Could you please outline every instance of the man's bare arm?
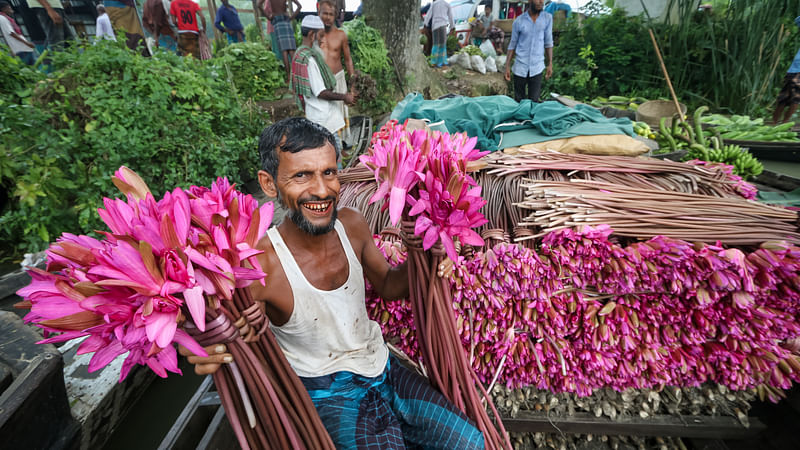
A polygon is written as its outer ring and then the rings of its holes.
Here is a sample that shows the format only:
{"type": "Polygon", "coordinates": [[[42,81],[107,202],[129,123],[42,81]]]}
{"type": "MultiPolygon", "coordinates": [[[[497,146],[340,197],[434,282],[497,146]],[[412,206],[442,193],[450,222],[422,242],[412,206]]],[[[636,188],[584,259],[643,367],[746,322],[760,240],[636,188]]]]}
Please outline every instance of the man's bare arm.
{"type": "Polygon", "coordinates": [[[352,59],[348,41],[346,33],[342,32],[344,35],[342,45],[342,53],[344,58],[346,71],[352,77],[355,73],[355,71],[352,59]]]}
{"type": "Polygon", "coordinates": [[[291,0],[297,7],[294,11],[291,17],[291,20],[294,20],[298,15],[302,8],[302,6],[299,2],[298,0],[291,0]]]}
{"type": "Polygon", "coordinates": [[[61,16],[54,10],[46,0],[37,0],[40,5],[45,9],[49,17],[50,17],[54,24],[62,24],[63,20],[61,16]]]}
{"type": "Polygon", "coordinates": [[[408,297],[409,290],[407,264],[403,264],[393,268],[387,261],[375,244],[370,230],[362,214],[349,208],[341,210],[341,217],[348,226],[351,242],[359,242],[361,246],[361,263],[366,277],[380,297],[387,300],[399,299],[408,297]]]}

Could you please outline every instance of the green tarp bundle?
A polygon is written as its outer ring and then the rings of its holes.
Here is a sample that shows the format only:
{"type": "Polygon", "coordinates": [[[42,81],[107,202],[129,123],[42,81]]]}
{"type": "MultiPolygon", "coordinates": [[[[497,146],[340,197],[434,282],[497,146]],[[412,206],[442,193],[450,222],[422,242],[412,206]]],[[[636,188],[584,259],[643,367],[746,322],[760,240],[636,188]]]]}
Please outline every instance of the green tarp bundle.
{"type": "Polygon", "coordinates": [[[788,207],[800,207],[800,189],[796,189],[789,192],[778,192],[759,190],[757,199],[761,202],[773,205],[788,207]]]}
{"type": "Polygon", "coordinates": [[[587,105],[581,105],[571,108],[554,101],[540,103],[524,100],[519,103],[507,96],[457,97],[435,100],[425,100],[421,94],[412,93],[399,103],[392,113],[391,118],[403,122],[408,119],[421,119],[433,124],[442,123],[449,133],[465,132],[471,137],[478,137],[477,148],[492,151],[515,146],[583,135],[620,134],[634,136],[632,122],[626,118],[608,119],[597,110],[587,105]]]}

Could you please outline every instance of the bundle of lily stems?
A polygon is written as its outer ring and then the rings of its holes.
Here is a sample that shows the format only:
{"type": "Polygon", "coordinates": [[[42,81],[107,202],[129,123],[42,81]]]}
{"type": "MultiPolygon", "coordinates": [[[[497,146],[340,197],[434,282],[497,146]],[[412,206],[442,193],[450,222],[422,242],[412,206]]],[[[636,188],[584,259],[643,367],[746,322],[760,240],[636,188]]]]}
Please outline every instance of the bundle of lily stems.
{"type": "Polygon", "coordinates": [[[466,135],[430,134],[423,130],[409,131],[403,126],[390,122],[377,133],[369,153],[360,157],[362,163],[372,171],[379,186],[369,201],[384,200],[383,209],[388,210],[390,222],[396,224],[403,218],[403,240],[408,252],[410,300],[424,369],[432,385],[472,420],[483,435],[487,449],[511,448],[510,441],[495,407],[472,367],[462,346],[452,307],[453,300],[449,281],[440,275],[440,266],[446,259],[457,260],[457,244],[482,245],[483,241],[473,229],[486,221],[478,211],[484,203],[480,196],[482,190],[466,172],[467,164],[481,157],[482,153],[474,149],[476,139],[467,139],[466,135]],[[494,419],[486,412],[488,406],[494,419]]]}
{"type": "MultiPolygon", "coordinates": [[[[661,234],[679,239],[747,245],[778,239],[797,242],[797,214],[789,210],[754,203],[756,188],[732,173],[731,166],[694,161],[684,163],[646,158],[579,155],[529,150],[510,155],[498,152],[480,159],[486,166],[474,176],[478,184],[483,187],[483,197],[486,203],[481,210],[488,221],[478,228],[484,237],[509,235],[516,241],[528,246],[549,231],[583,225],[610,224],[616,235],[645,239],[661,234]]],[[[357,167],[341,173],[343,204],[361,208],[376,234],[389,224],[387,212],[367,203],[377,188],[364,167],[357,167]]]]}
{"type": "Polygon", "coordinates": [[[248,286],[254,282],[265,283],[266,274],[261,270],[256,244],[272,221],[272,203],[260,206],[252,196],[240,193],[222,177],[210,187],[175,188],[156,201],[141,177],[123,166],[112,179],[127,199],[106,199],[99,215],[109,228],[100,239],[66,233],[47,250],[47,271],[31,269],[32,283],[17,293],[25,300],[18,306],[31,309],[24,319],[41,327],[50,337],[42,342],[60,342],[86,337],[77,353],[93,353],[88,371],[100,370],[116,358],[127,353],[119,378],[122,382],[136,364],[146,365],[160,376],[167,377],[167,371],[178,373],[176,343],[197,355],[208,356],[203,347],[225,343],[236,360],[213,374],[220,398],[240,446],[244,449],[334,449],[333,445],[305,389],[283,355],[269,329],[267,317],[259,305],[254,302],[248,286]]]}

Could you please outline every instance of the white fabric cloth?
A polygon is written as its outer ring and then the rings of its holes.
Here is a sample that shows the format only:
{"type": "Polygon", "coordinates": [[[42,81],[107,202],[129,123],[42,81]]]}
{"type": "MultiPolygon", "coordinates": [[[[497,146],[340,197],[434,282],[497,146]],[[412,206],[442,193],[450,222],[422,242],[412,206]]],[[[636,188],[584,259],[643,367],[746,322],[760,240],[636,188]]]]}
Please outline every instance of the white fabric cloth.
{"type": "MultiPolygon", "coordinates": [[[[52,8],[57,9],[55,8],[63,9],[63,6],[61,0],[45,0],[52,8]]],[[[44,8],[38,0],[27,0],[27,4],[29,8],[44,8]]]]}
{"type": "MultiPolygon", "coordinates": [[[[344,94],[348,92],[348,89],[346,79],[346,75],[344,69],[335,74],[336,84],[334,91],[339,94],[344,94]]],[[[349,107],[343,102],[335,102],[339,103],[342,110],[342,114],[345,121],[345,125],[343,133],[342,139],[349,143],[349,107]]]]}
{"type": "Polygon", "coordinates": [[[347,280],[342,286],[330,291],[319,290],[308,282],[275,226],[268,230],[268,235],[291,287],[294,300],[293,311],[287,323],[279,327],[270,325],[276,340],[297,375],[303,377],[317,377],[341,371],[346,371],[367,377],[375,377],[382,373],[389,355],[378,323],[368,318],[365,301],[365,285],[362,267],[352,248],[342,223],[336,220],[335,229],[348,260],[349,268],[341,268],[350,271],[347,280]]]}
{"type": "Polygon", "coordinates": [[[314,96],[310,98],[305,98],[305,110],[306,118],[325,127],[329,132],[336,133],[345,126],[344,114],[340,105],[343,102],[324,100],[319,98],[319,94],[326,89],[318,64],[314,58],[309,58],[308,69],[309,83],[314,96]]]}
{"type": "Polygon", "coordinates": [[[116,39],[110,19],[107,13],[103,13],[97,17],[96,22],[96,40],[105,39],[116,41],[116,39]]]}
{"type": "Polygon", "coordinates": [[[15,31],[10,21],[4,16],[0,15],[0,30],[5,41],[12,53],[15,55],[21,52],[30,52],[34,50],[24,44],[10,34],[15,31]]]}
{"type": "Polygon", "coordinates": [[[446,0],[435,0],[429,9],[424,22],[425,26],[431,23],[431,29],[434,30],[443,26],[449,25],[451,31],[455,26],[451,6],[446,0]]]}

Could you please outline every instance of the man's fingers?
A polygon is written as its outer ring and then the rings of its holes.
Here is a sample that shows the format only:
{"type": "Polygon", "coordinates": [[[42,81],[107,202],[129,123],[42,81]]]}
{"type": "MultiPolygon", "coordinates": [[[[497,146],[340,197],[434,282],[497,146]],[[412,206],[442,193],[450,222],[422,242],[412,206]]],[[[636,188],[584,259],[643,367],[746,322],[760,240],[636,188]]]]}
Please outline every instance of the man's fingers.
{"type": "Polygon", "coordinates": [[[224,353],[220,354],[209,355],[208,357],[194,356],[187,356],[187,361],[192,364],[199,365],[220,364],[232,362],[233,358],[231,354],[224,353]]]}
{"type": "Polygon", "coordinates": [[[221,364],[204,364],[200,365],[195,365],[195,373],[198,375],[207,375],[215,373],[220,368],[221,364]]]}
{"type": "MultiPolygon", "coordinates": [[[[215,344],[203,348],[208,355],[221,354],[226,353],[227,349],[224,344],[215,344]]],[[[192,356],[196,356],[195,354],[180,344],[178,347],[179,354],[186,357],[192,356]]]]}

